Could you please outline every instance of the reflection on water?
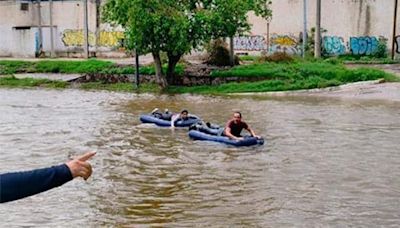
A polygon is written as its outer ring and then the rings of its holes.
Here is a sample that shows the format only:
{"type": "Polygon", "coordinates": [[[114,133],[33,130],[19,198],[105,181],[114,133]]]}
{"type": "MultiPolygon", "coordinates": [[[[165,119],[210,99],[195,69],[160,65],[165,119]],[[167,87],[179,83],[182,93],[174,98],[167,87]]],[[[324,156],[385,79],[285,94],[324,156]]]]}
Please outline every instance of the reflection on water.
{"type": "Polygon", "coordinates": [[[194,96],[163,96],[159,98],[149,95],[137,95],[69,90],[12,90],[0,89],[0,146],[0,172],[31,169],[59,163],[76,154],[88,150],[99,151],[92,162],[94,166],[94,174],[88,182],[77,180],[43,194],[10,203],[0,205],[0,213],[4,215],[1,226],[152,226],[187,227],[200,226],[224,227],[339,226],[395,226],[400,223],[398,212],[400,203],[400,160],[398,141],[400,134],[400,117],[399,104],[393,103],[388,104],[308,98],[229,98],[194,96]],[[188,138],[186,129],[159,128],[139,122],[138,116],[155,108],[167,108],[176,111],[185,108],[206,120],[222,124],[229,118],[233,110],[241,110],[246,121],[261,135],[267,139],[266,145],[246,148],[236,148],[214,143],[193,141],[188,138]]]}

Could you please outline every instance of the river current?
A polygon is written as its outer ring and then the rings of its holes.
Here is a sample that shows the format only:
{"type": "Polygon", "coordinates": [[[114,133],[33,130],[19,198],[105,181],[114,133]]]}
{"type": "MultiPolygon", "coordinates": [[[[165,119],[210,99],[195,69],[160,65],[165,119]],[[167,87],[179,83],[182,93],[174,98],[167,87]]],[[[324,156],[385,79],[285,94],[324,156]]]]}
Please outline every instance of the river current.
{"type": "Polygon", "coordinates": [[[50,90],[0,89],[0,173],[45,167],[63,163],[73,156],[91,150],[97,151],[97,155],[90,161],[95,171],[89,181],[75,180],[50,191],[20,200],[0,205],[0,227],[30,227],[127,226],[142,227],[152,226],[175,227],[295,227],[396,226],[400,225],[400,108],[400,103],[332,99],[308,97],[284,98],[252,97],[243,98],[182,95],[172,96],[138,95],[104,92],[89,92],[77,90],[50,90]],[[185,109],[200,116],[207,121],[223,124],[231,117],[233,111],[241,110],[245,121],[260,135],[266,139],[266,145],[240,148],[208,142],[194,141],[188,138],[186,129],[160,128],[139,122],[139,115],[150,111],[155,107],[177,111],[185,109]]]}

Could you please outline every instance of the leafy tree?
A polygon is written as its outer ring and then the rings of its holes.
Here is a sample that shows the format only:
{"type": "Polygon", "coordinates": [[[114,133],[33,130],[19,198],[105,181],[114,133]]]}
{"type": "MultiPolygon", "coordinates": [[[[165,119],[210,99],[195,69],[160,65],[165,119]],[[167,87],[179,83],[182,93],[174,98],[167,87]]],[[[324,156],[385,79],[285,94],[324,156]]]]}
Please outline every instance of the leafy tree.
{"type": "Polygon", "coordinates": [[[212,39],[230,36],[248,31],[250,26],[247,20],[247,13],[252,10],[258,15],[266,18],[271,16],[271,11],[269,8],[270,0],[107,0],[103,8],[103,17],[105,21],[117,25],[123,26],[125,30],[128,49],[135,49],[142,53],[151,53],[154,59],[156,71],[157,82],[163,87],[174,82],[174,76],[175,66],[184,54],[192,50],[200,47],[212,39]],[[162,71],[162,62],[160,56],[160,52],[166,52],[168,59],[167,77],[165,77],[162,71]]]}

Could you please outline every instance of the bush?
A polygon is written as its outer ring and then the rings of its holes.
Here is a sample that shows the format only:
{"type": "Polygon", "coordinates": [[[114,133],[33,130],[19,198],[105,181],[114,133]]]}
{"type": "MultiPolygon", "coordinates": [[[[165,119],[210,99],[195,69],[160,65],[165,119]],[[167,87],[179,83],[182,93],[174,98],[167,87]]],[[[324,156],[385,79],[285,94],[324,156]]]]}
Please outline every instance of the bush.
{"type": "Polygon", "coordinates": [[[325,59],[324,62],[335,65],[341,64],[342,62],[341,60],[336,57],[330,57],[332,58],[325,59]]]}
{"type": "Polygon", "coordinates": [[[387,53],[387,39],[383,37],[380,37],[377,49],[373,54],[374,57],[379,58],[386,58],[388,54],[387,53]]]}
{"type": "Polygon", "coordinates": [[[286,63],[293,62],[294,60],[294,58],[290,55],[286,53],[282,52],[276,52],[271,55],[267,56],[262,56],[259,60],[259,62],[269,62],[282,63],[286,63]]]}
{"type": "MultiPolygon", "coordinates": [[[[211,41],[209,45],[206,48],[206,49],[208,53],[208,57],[206,61],[207,64],[219,66],[229,66],[230,64],[230,57],[228,48],[226,42],[225,42],[221,39],[216,39],[218,40],[211,41]]],[[[235,59],[234,63],[235,65],[239,65],[239,60],[238,56],[235,55],[235,59]]]]}

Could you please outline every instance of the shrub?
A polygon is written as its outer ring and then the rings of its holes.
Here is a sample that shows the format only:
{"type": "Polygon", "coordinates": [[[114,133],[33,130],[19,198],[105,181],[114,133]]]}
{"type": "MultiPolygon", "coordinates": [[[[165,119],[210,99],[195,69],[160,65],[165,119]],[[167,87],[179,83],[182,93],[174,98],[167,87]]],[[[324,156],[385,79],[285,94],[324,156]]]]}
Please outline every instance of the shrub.
{"type": "Polygon", "coordinates": [[[378,44],[377,49],[373,54],[374,57],[379,58],[386,58],[387,56],[387,39],[383,37],[380,37],[379,40],[378,44]]]}
{"type": "Polygon", "coordinates": [[[282,52],[276,52],[271,55],[267,56],[263,56],[258,60],[261,62],[269,62],[282,63],[286,63],[293,62],[294,60],[294,58],[290,55],[286,53],[282,52]]]}
{"type": "MultiPolygon", "coordinates": [[[[207,64],[219,66],[229,66],[230,64],[230,57],[228,48],[226,42],[225,42],[221,39],[216,39],[218,40],[211,41],[209,45],[205,47],[208,53],[208,57],[206,61],[207,64]]],[[[239,59],[235,54],[235,65],[239,65],[239,59]]]]}

